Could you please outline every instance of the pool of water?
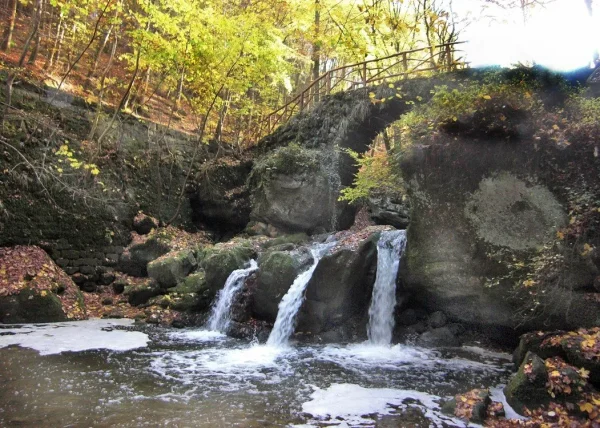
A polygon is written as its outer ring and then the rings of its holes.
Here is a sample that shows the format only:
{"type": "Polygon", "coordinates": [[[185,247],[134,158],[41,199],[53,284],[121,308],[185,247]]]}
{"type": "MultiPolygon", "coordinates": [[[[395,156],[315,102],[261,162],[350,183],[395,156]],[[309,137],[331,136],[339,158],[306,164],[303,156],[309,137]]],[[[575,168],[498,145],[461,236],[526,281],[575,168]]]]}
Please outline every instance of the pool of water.
{"type": "Polygon", "coordinates": [[[133,329],[125,322],[98,321],[21,327],[0,326],[0,426],[63,427],[112,426],[235,427],[306,426],[465,426],[461,422],[439,413],[439,400],[470,389],[504,384],[510,373],[510,355],[490,352],[475,347],[440,350],[427,350],[409,346],[377,347],[364,344],[338,345],[312,345],[296,344],[286,348],[277,348],[229,338],[213,332],[153,328],[124,332],[122,328],[133,329]]]}

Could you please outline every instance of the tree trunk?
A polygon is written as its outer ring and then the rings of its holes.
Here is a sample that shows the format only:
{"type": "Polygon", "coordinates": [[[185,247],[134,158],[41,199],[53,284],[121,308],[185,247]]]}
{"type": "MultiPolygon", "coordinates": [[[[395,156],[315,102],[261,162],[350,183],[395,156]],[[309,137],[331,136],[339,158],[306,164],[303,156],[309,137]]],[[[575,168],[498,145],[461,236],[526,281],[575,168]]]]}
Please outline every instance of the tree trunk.
{"type": "MultiPolygon", "coordinates": [[[[316,80],[319,76],[320,72],[320,61],[321,45],[319,40],[320,32],[320,0],[315,0],[314,7],[315,7],[314,18],[314,39],[312,47],[312,81],[316,80]]],[[[317,84],[313,89],[314,99],[315,103],[319,101],[319,89],[317,84]]]]}
{"type": "Polygon", "coordinates": [[[115,34],[113,43],[111,48],[111,52],[106,68],[103,70],[99,80],[100,84],[100,88],[98,94],[98,100],[96,113],[94,118],[90,132],[87,139],[92,141],[95,135],[97,129],[100,116],[102,109],[103,100],[105,88],[105,84],[106,78],[112,66],[115,56],[118,44],[118,34],[115,34]]]}
{"type": "Polygon", "coordinates": [[[42,32],[40,28],[42,24],[43,14],[45,2],[46,1],[42,0],[40,7],[38,29],[35,36],[34,43],[28,62],[28,64],[34,64],[37,58],[40,46],[41,40],[41,34],[42,32]]]}
{"type": "Polygon", "coordinates": [[[17,12],[17,0],[9,0],[10,14],[8,23],[3,35],[2,44],[0,48],[3,51],[9,51],[12,40],[16,18],[17,12]]]}
{"type": "Polygon", "coordinates": [[[63,24],[63,13],[61,12],[59,16],[59,20],[57,25],[56,34],[53,45],[46,62],[43,68],[47,71],[53,67],[54,61],[58,58],[58,54],[60,47],[62,44],[62,39],[64,35],[63,24]]]}
{"type": "Polygon", "coordinates": [[[224,121],[227,113],[230,101],[230,93],[228,89],[224,89],[224,97],[222,97],[224,102],[220,112],[219,113],[219,117],[217,125],[215,131],[214,139],[217,143],[221,141],[222,134],[224,121]]]}
{"type": "Polygon", "coordinates": [[[86,81],[84,87],[84,89],[88,90],[91,84],[91,80],[96,72],[101,55],[105,48],[107,44],[111,34],[113,27],[112,24],[106,32],[105,35],[99,44],[95,53],[94,54],[94,59],[92,65],[88,71],[86,77],[86,81]]]}

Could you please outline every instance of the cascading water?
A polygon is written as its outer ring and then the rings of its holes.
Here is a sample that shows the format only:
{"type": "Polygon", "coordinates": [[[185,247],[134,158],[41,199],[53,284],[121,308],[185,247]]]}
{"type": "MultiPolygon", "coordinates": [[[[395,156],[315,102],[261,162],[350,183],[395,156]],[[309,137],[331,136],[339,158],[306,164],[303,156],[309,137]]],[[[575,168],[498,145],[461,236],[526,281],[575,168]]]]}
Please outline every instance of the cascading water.
{"type": "Polygon", "coordinates": [[[208,330],[226,333],[231,320],[231,307],[234,299],[237,294],[242,288],[247,277],[252,273],[258,269],[257,262],[251,259],[247,268],[235,270],[230,274],[223,289],[219,291],[216,301],[212,308],[211,314],[206,325],[208,330]]]}
{"type": "Polygon", "coordinates": [[[369,312],[368,336],[369,342],[374,345],[389,345],[391,341],[394,324],[394,310],[396,303],[396,279],[400,263],[401,256],[406,244],[406,233],[403,229],[399,231],[383,231],[377,245],[378,254],[377,259],[377,272],[369,312]]]}
{"type": "Polygon", "coordinates": [[[304,292],[320,260],[335,243],[334,241],[329,243],[317,244],[311,248],[311,252],[313,259],[313,263],[309,269],[297,276],[290,288],[279,304],[279,308],[276,320],[272,331],[267,341],[267,345],[277,347],[285,347],[294,330],[296,317],[304,299],[304,292]]]}

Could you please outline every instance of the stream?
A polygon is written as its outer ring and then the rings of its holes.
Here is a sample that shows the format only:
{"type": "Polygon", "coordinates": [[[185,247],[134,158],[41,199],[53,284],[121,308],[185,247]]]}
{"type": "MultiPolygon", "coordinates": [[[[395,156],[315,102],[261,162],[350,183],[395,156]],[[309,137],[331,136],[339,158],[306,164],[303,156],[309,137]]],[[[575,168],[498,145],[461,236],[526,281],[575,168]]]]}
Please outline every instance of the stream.
{"type": "MultiPolygon", "coordinates": [[[[406,345],[378,346],[367,343],[342,345],[314,345],[293,343],[285,347],[269,346],[230,338],[217,332],[202,330],[178,330],[148,326],[134,326],[129,320],[90,320],[80,322],[0,327],[0,426],[63,427],[95,426],[250,427],[301,426],[466,426],[461,421],[442,414],[439,409],[440,400],[475,388],[505,383],[510,373],[510,356],[475,347],[429,350],[406,345]]],[[[500,389],[494,388],[494,400],[502,400],[500,389]]]]}

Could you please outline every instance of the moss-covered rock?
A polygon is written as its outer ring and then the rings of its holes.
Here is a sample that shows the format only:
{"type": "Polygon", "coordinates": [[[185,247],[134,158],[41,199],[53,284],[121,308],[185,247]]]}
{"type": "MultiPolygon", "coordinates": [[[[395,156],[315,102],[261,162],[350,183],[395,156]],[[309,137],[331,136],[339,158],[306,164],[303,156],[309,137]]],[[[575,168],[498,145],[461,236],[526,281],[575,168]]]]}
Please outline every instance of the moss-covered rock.
{"type": "Polygon", "coordinates": [[[167,240],[158,233],[151,233],[144,236],[134,234],[132,242],[125,250],[121,257],[119,264],[119,269],[126,274],[134,276],[142,277],[147,275],[147,267],[148,263],[169,252],[171,248],[167,240]]]}
{"type": "Polygon", "coordinates": [[[307,242],[310,239],[306,233],[297,233],[295,234],[279,236],[266,242],[261,246],[265,249],[274,249],[281,246],[296,246],[307,242]]]}
{"type": "Polygon", "coordinates": [[[206,285],[205,276],[204,272],[198,272],[190,275],[176,286],[167,290],[167,294],[155,297],[149,300],[149,305],[155,305],[181,312],[197,312],[205,310],[209,308],[211,301],[213,295],[206,285]]]}
{"type": "Polygon", "coordinates": [[[310,254],[306,249],[295,251],[272,251],[265,253],[259,257],[258,261],[259,269],[257,279],[257,285],[254,294],[252,309],[253,313],[260,318],[273,322],[277,315],[279,303],[292,284],[295,278],[312,263],[312,258],[310,254]]]}
{"type": "Polygon", "coordinates": [[[511,378],[504,391],[508,403],[519,413],[523,413],[524,408],[534,409],[543,405],[547,405],[550,400],[547,390],[548,375],[544,361],[534,353],[528,352],[516,374],[511,378]]]}
{"type": "Polygon", "coordinates": [[[148,279],[132,284],[125,286],[123,295],[127,297],[129,304],[137,306],[147,303],[150,298],[160,295],[163,292],[160,286],[154,279],[148,278],[148,279]]]}
{"type": "Polygon", "coordinates": [[[294,144],[276,150],[262,157],[255,165],[250,178],[250,184],[252,192],[252,205],[251,220],[271,225],[284,232],[303,232],[314,233],[320,231],[330,231],[347,227],[351,224],[354,209],[337,200],[342,186],[338,168],[340,153],[332,148],[310,149],[294,144]]]}
{"type": "Polygon", "coordinates": [[[162,287],[167,288],[174,287],[181,281],[196,267],[197,263],[192,250],[182,250],[168,253],[150,262],[147,266],[148,276],[157,281],[162,287]]]}
{"type": "Polygon", "coordinates": [[[200,264],[205,272],[205,277],[207,285],[214,294],[223,287],[229,275],[235,270],[243,268],[246,263],[255,255],[255,250],[246,242],[233,242],[226,245],[216,246],[204,249],[197,253],[200,264]]]}
{"type": "Polygon", "coordinates": [[[85,303],[81,292],[73,282],[52,260],[42,249],[34,246],[18,246],[11,248],[0,248],[0,323],[15,323],[48,322],[87,319],[85,303]]]}

